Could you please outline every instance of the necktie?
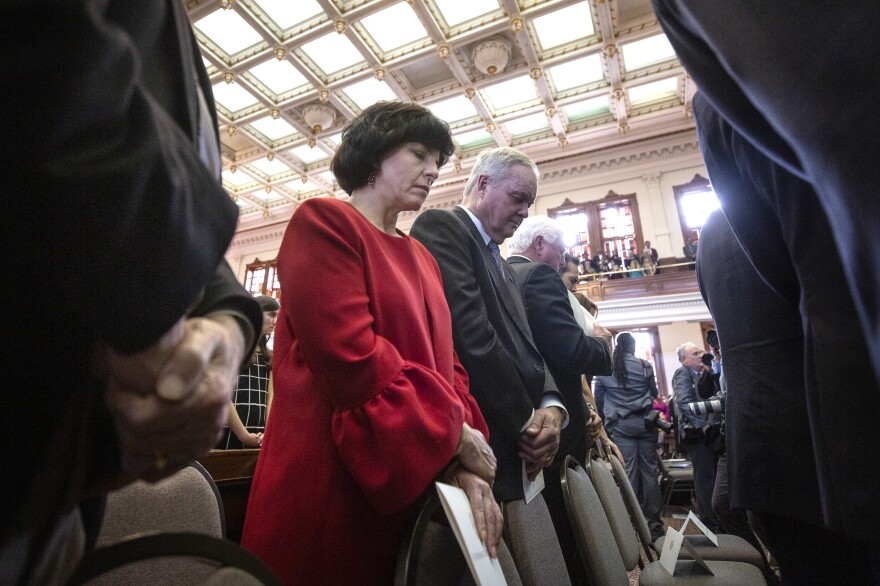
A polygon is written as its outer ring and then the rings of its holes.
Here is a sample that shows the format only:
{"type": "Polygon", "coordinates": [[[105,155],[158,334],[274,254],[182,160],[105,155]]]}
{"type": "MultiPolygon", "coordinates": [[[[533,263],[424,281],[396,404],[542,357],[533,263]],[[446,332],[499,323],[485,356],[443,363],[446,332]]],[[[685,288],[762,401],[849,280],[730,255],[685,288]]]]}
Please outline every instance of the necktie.
{"type": "Polygon", "coordinates": [[[501,260],[500,251],[498,244],[490,240],[487,245],[496,264],[503,277],[504,272],[501,260]]]}

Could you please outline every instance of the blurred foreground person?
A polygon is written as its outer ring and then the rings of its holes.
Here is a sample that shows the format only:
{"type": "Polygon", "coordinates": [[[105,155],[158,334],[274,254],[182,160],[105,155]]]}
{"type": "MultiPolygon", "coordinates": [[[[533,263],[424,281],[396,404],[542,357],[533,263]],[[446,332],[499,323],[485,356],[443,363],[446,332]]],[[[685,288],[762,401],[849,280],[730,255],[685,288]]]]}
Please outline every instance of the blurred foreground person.
{"type": "Polygon", "coordinates": [[[242,541],[288,584],[392,584],[399,545],[418,499],[439,478],[466,491],[480,535],[492,556],[501,537],[502,517],[491,491],[497,461],[483,436],[489,431],[468,389],[468,378],[453,349],[451,320],[436,262],[420,243],[395,228],[399,212],[419,210],[453,148],[447,125],[415,103],[381,102],[366,109],[349,124],[330,168],[351,199],[315,198],[302,203],[290,221],[277,259],[283,304],[276,333],[274,369],[275,395],[249,499],[242,541]]]}
{"type": "Polygon", "coordinates": [[[8,166],[6,180],[14,194],[3,215],[2,243],[4,355],[10,357],[38,351],[38,366],[6,368],[8,389],[2,424],[4,476],[0,511],[0,584],[63,584],[100,528],[104,493],[138,478],[153,481],[170,475],[206,453],[219,439],[237,372],[261,325],[260,309],[235,278],[222,258],[236,227],[238,210],[219,183],[220,163],[211,87],[181,2],[143,2],[87,1],[63,3],[5,2],[0,9],[0,36],[4,44],[0,65],[4,81],[0,102],[7,123],[2,140],[8,166]],[[38,30],[47,33],[41,42],[33,43],[38,30]]]}

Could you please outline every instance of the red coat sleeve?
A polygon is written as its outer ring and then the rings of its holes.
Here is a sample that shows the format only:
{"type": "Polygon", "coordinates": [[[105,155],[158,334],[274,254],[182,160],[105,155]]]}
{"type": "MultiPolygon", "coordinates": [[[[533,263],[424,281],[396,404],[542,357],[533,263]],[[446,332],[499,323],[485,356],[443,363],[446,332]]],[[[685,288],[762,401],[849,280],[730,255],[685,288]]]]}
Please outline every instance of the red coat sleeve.
{"type": "Polygon", "coordinates": [[[314,382],[315,392],[322,393],[332,406],[331,435],[342,461],[375,509],[381,514],[393,513],[412,503],[450,461],[458,443],[462,422],[479,418],[477,406],[463,398],[459,385],[467,386],[466,374],[457,374],[451,382],[422,362],[403,359],[395,345],[375,332],[374,304],[370,297],[371,280],[385,276],[368,273],[369,260],[353,217],[337,208],[340,202],[315,200],[302,205],[294,215],[284,237],[277,261],[284,308],[295,340],[293,351],[300,352],[314,382]]]}

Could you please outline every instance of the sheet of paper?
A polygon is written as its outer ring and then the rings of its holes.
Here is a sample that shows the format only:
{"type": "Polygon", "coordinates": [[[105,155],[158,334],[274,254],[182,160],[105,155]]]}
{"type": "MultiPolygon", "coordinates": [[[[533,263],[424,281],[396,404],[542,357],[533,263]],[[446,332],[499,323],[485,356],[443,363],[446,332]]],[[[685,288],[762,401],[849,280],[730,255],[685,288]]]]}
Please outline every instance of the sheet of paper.
{"type": "Polygon", "coordinates": [[[694,561],[698,567],[702,568],[708,575],[714,575],[712,571],[707,564],[699,554],[694,547],[687,539],[683,539],[681,546],[685,548],[689,553],[691,557],[694,561]]]}
{"type": "Polygon", "coordinates": [[[530,481],[526,472],[526,464],[523,460],[522,467],[522,479],[525,502],[529,504],[534,497],[544,489],[545,485],[543,470],[539,472],[534,481],[530,481]]]}
{"type": "Polygon", "coordinates": [[[683,535],[671,527],[668,527],[659,561],[664,568],[668,571],[670,575],[674,575],[676,564],[683,540],[683,535]]]}
{"type": "Polygon", "coordinates": [[[692,521],[705,536],[712,542],[715,547],[718,547],[718,537],[710,530],[707,527],[692,511],[689,511],[688,515],[683,524],[680,531],[684,534],[685,529],[688,523],[692,521]]]}
{"type": "Polygon", "coordinates": [[[458,542],[464,554],[477,586],[507,586],[506,580],[499,562],[497,558],[491,558],[485,546],[478,535],[474,519],[467,496],[463,490],[446,484],[437,482],[435,483],[442,505],[458,542]]]}

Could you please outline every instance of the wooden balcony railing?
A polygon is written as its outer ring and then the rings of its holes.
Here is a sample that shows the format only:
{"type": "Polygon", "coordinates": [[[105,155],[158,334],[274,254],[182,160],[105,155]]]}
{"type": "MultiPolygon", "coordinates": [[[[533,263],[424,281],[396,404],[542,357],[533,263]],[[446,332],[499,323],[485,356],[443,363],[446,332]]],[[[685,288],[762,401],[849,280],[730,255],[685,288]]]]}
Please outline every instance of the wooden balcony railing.
{"type": "Polygon", "coordinates": [[[629,277],[614,279],[607,279],[611,274],[625,274],[634,272],[626,269],[619,271],[598,273],[579,276],[578,290],[594,301],[674,294],[699,292],[692,261],[683,263],[665,264],[658,267],[659,271],[653,275],[646,275],[639,277],[629,277]]]}

